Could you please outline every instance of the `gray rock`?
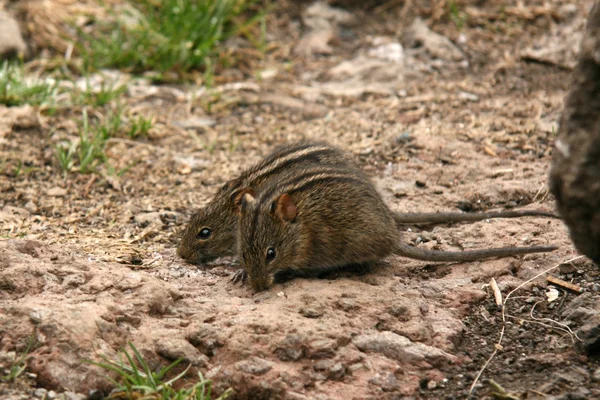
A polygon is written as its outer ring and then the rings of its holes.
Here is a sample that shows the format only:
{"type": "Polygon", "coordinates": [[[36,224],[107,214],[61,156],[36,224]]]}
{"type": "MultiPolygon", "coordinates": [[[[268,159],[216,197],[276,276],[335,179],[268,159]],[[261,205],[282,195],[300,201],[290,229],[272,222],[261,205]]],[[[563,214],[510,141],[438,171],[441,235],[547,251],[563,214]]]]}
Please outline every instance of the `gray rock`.
{"type": "Polygon", "coordinates": [[[47,395],[47,390],[43,388],[36,388],[33,393],[33,397],[38,398],[45,398],[47,395]]]}
{"type": "Polygon", "coordinates": [[[323,308],[309,307],[305,307],[301,309],[300,309],[299,313],[303,316],[307,318],[317,318],[321,317],[324,313],[324,309],[323,308]]]}
{"type": "Polygon", "coordinates": [[[238,370],[254,375],[263,375],[272,369],[274,363],[268,361],[258,357],[254,356],[246,360],[240,361],[235,364],[235,366],[238,370]]]}
{"type": "Polygon", "coordinates": [[[204,323],[199,326],[193,326],[189,328],[186,335],[187,340],[204,354],[210,357],[215,355],[217,347],[223,346],[223,344],[220,340],[217,330],[212,325],[204,323]]]}
{"type": "Polygon", "coordinates": [[[590,320],[580,328],[576,331],[577,335],[581,340],[576,343],[577,348],[581,351],[585,353],[590,356],[594,356],[600,354],[600,315],[597,314],[590,318],[590,320]]]}
{"type": "Polygon", "coordinates": [[[460,49],[452,43],[449,39],[444,36],[432,31],[423,20],[417,18],[405,33],[406,38],[410,43],[412,48],[413,47],[420,44],[434,57],[444,60],[455,61],[460,61],[464,59],[464,56],[460,49]]]}
{"type": "Polygon", "coordinates": [[[329,379],[334,380],[342,380],[345,375],[346,370],[344,366],[340,363],[339,362],[335,364],[329,369],[329,379]]]}
{"type": "Polygon", "coordinates": [[[365,367],[366,366],[362,363],[354,363],[348,367],[348,371],[351,373],[352,373],[361,369],[364,369],[365,367]]]}
{"type": "Polygon", "coordinates": [[[24,56],[27,55],[27,46],[22,36],[20,28],[16,20],[7,14],[0,11],[0,59],[4,59],[13,56],[20,55],[24,56]]]}
{"type": "Polygon", "coordinates": [[[305,343],[305,337],[298,334],[290,334],[285,337],[278,345],[274,352],[278,358],[282,361],[297,361],[305,356],[307,347],[305,343]]]}
{"type": "Polygon", "coordinates": [[[68,391],[62,394],[65,400],[83,400],[87,397],[84,395],[68,391]]]}
{"type": "Polygon", "coordinates": [[[317,339],[312,341],[308,344],[307,353],[307,357],[311,359],[330,358],[335,355],[335,350],[337,347],[337,341],[330,339],[317,339]]]}
{"type": "Polygon", "coordinates": [[[163,335],[159,338],[155,339],[155,352],[169,360],[175,361],[176,360],[182,358],[187,362],[198,367],[205,367],[208,363],[208,357],[202,353],[186,340],[169,337],[163,335]]]}
{"type": "Polygon", "coordinates": [[[186,120],[174,121],[171,123],[174,125],[184,129],[193,129],[198,130],[207,128],[216,125],[216,120],[209,118],[201,118],[197,117],[195,118],[191,118],[186,120]]]}
{"type": "Polygon", "coordinates": [[[355,300],[346,298],[340,298],[337,302],[336,304],[338,308],[342,310],[347,312],[358,309],[359,308],[356,304],[355,300]]]}
{"type": "Polygon", "coordinates": [[[313,369],[316,371],[321,371],[328,370],[334,365],[333,362],[333,361],[325,359],[317,361],[313,366],[313,369]]]}
{"type": "Polygon", "coordinates": [[[375,352],[380,353],[391,359],[403,362],[413,363],[415,362],[426,361],[435,366],[436,365],[455,361],[456,357],[437,348],[420,343],[414,343],[405,336],[398,335],[392,332],[386,331],[372,334],[368,334],[356,336],[353,340],[354,345],[362,351],[367,352],[375,352]]]}
{"type": "Polygon", "coordinates": [[[400,389],[400,383],[394,374],[390,372],[385,372],[381,373],[377,373],[376,375],[369,379],[369,383],[376,386],[380,387],[384,391],[388,392],[393,391],[400,389]]]}

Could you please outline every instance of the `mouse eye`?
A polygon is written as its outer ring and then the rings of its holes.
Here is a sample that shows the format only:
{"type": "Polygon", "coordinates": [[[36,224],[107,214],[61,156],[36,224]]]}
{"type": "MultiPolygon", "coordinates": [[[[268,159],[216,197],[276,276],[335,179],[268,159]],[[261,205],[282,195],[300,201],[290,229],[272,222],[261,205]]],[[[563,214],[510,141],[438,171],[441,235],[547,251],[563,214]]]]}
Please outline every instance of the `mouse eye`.
{"type": "Polygon", "coordinates": [[[269,262],[273,260],[275,258],[276,254],[275,249],[271,247],[267,249],[266,256],[266,261],[269,262]]]}
{"type": "Polygon", "coordinates": [[[204,240],[208,239],[211,235],[211,230],[208,228],[202,228],[197,236],[198,239],[204,240]]]}

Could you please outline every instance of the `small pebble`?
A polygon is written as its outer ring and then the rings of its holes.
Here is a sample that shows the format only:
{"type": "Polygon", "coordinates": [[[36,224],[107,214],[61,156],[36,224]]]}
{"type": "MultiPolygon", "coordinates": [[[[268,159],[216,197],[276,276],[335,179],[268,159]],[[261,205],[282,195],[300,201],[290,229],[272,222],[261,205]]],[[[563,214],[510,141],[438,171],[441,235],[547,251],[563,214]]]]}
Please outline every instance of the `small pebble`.
{"type": "Polygon", "coordinates": [[[364,364],[360,363],[357,363],[353,364],[348,367],[348,371],[351,373],[365,368],[364,364]]]}
{"type": "Polygon", "coordinates": [[[339,362],[335,364],[329,369],[329,378],[333,380],[340,380],[344,377],[345,373],[345,369],[343,365],[339,362]]]}

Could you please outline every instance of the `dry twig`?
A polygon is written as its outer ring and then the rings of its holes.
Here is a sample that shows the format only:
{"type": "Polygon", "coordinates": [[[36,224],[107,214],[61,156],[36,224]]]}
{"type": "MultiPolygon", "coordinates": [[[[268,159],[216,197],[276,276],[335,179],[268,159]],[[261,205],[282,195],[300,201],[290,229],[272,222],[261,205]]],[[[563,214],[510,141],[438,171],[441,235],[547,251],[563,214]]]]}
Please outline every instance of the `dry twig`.
{"type": "Polygon", "coordinates": [[[551,275],[550,275],[546,277],[547,282],[548,282],[563,288],[566,289],[573,291],[579,294],[583,292],[583,289],[579,286],[575,284],[568,282],[558,278],[551,275]]]}

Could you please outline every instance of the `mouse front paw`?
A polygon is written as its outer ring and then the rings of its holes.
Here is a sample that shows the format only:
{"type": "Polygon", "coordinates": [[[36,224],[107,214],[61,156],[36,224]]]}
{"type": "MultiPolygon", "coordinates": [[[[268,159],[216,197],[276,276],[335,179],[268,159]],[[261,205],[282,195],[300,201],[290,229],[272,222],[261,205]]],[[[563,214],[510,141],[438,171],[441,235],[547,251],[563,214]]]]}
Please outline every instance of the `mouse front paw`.
{"type": "Polygon", "coordinates": [[[247,273],[245,269],[241,268],[242,269],[239,269],[234,273],[230,279],[231,282],[236,283],[244,283],[247,279],[247,273]]]}

